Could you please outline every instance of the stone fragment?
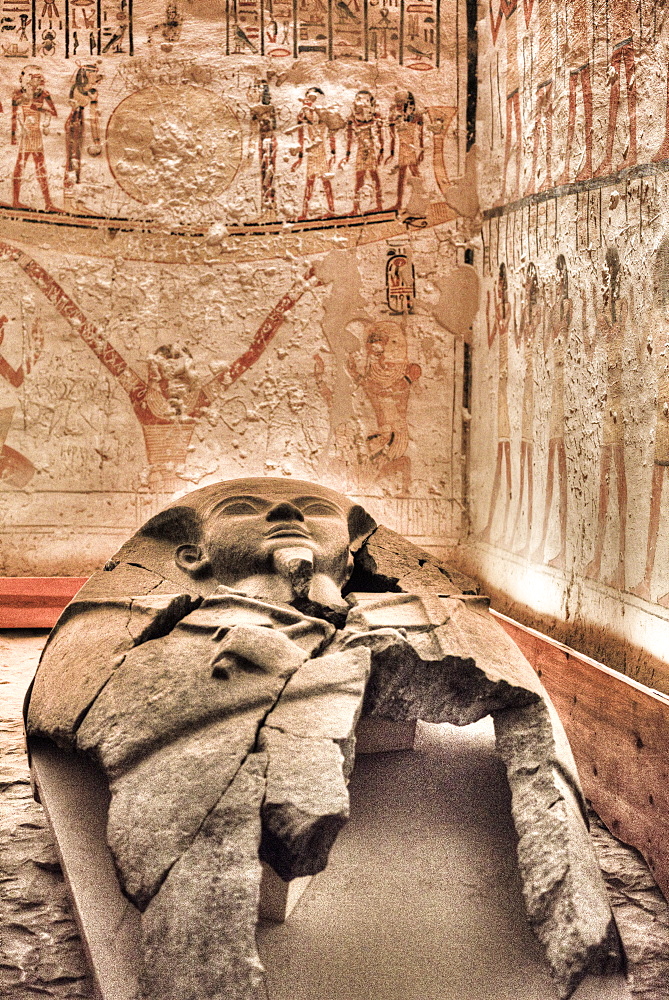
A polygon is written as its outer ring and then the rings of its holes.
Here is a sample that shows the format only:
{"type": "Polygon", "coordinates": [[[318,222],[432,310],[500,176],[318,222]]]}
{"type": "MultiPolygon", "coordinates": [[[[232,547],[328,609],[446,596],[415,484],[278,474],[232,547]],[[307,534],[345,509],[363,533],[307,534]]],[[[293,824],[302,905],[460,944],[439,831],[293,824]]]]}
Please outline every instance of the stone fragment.
{"type": "Polygon", "coordinates": [[[200,730],[223,718],[235,717],[241,733],[257,728],[283,689],[286,678],[246,667],[242,659],[227,678],[212,676],[212,661],[236,617],[243,624],[264,625],[273,623],[297,634],[295,665],[302,656],[300,649],[318,647],[334,631],[330,624],[310,619],[289,607],[277,606],[270,615],[267,603],[229,594],[211,596],[179,622],[169,634],[145,643],[129,651],[87,714],[77,733],[77,748],[96,756],[112,781],[142,758],[189,731],[200,730]]]}
{"type": "Polygon", "coordinates": [[[28,726],[32,735],[46,735],[67,748],[73,748],[75,732],[88,709],[132,648],[170,631],[179,619],[186,615],[193,606],[193,599],[189,594],[149,595],[110,598],[86,597],[86,584],[65,611],[57,630],[45,649],[35,680],[30,700],[28,726]]]}
{"type": "Polygon", "coordinates": [[[258,726],[286,683],[284,678],[262,672],[236,671],[227,679],[212,676],[211,661],[218,647],[217,635],[222,625],[215,609],[201,608],[189,615],[168,635],[146,643],[129,652],[88,713],[77,734],[78,748],[96,755],[112,780],[136,764],[141,758],[189,731],[200,730],[224,718],[233,717],[238,732],[253,740],[258,726]]]}
{"type": "Polygon", "coordinates": [[[111,783],[111,800],[108,813],[107,838],[124,891],[137,907],[143,910],[156,893],[170,868],[191,844],[207,816],[222,796],[255,743],[257,719],[247,715],[247,719],[228,718],[182,737],[152,753],[111,783]]]}
{"type": "Polygon", "coordinates": [[[404,635],[390,627],[380,627],[370,632],[349,632],[344,640],[346,648],[364,646],[372,650],[372,669],[365,696],[363,714],[391,719],[398,722],[415,719],[464,725],[477,721],[493,711],[512,705],[523,705],[539,699],[538,692],[520,682],[511,684],[485,657],[472,656],[480,651],[458,642],[459,634],[454,637],[450,622],[426,632],[408,632],[404,635]]]}
{"type": "Polygon", "coordinates": [[[669,996],[669,904],[658,887],[642,855],[633,848],[622,843],[608,831],[597,815],[590,810],[590,829],[595,849],[605,880],[625,954],[627,975],[631,993],[640,1000],[667,1000],[669,996]]]}
{"type": "Polygon", "coordinates": [[[587,973],[602,974],[617,970],[621,963],[620,946],[615,924],[583,816],[578,780],[565,764],[554,734],[556,725],[544,701],[496,712],[494,718],[497,748],[505,764],[512,795],[512,813],[518,837],[518,857],[526,909],[530,924],[543,946],[561,996],[569,997],[587,973]]]}
{"type": "Polygon", "coordinates": [[[434,556],[417,547],[395,532],[381,525],[368,538],[356,556],[356,565],[367,575],[375,577],[376,589],[391,591],[396,589],[419,594],[425,593],[457,595],[463,593],[477,594],[479,589],[477,583],[453,568],[442,565],[434,556]]]}
{"type": "Polygon", "coordinates": [[[422,631],[447,622],[453,613],[459,610],[461,602],[453,600],[444,600],[433,594],[422,595],[399,593],[395,594],[351,593],[347,599],[353,606],[346,619],[346,627],[363,630],[384,627],[415,631],[422,631]]]}
{"type": "Polygon", "coordinates": [[[574,761],[561,724],[537,676],[511,639],[487,612],[455,600],[442,602],[442,614],[433,600],[398,600],[398,595],[355,595],[356,603],[347,620],[345,647],[362,643],[372,649],[372,671],[364,702],[364,716],[380,716],[398,721],[415,719],[464,725],[490,714],[494,716],[499,750],[507,768],[512,795],[512,811],[519,838],[519,862],[529,921],[542,943],[563,997],[571,994],[585,974],[611,971],[620,965],[619,941],[584,820],[585,809],[574,761]]]}
{"type": "Polygon", "coordinates": [[[211,662],[212,668],[219,677],[230,670],[227,665],[222,669],[224,663],[237,660],[268,673],[287,678],[303,663],[308,655],[298,645],[290,640],[282,631],[256,625],[238,625],[232,627],[222,639],[211,662]]]}
{"type": "Polygon", "coordinates": [[[284,879],[313,875],[325,868],[330,848],[349,815],[349,800],[346,784],[353,766],[356,725],[361,712],[366,680],[370,669],[369,649],[357,648],[307,661],[289,680],[276,706],[268,716],[259,736],[259,746],[268,752],[267,790],[263,808],[263,835],[260,856],[284,879]]]}
{"type": "Polygon", "coordinates": [[[368,649],[361,647],[308,660],[291,677],[276,705],[265,721],[264,725],[298,737],[317,739],[329,739],[336,742],[344,755],[346,779],[350,775],[353,765],[355,745],[355,728],[361,713],[366,681],[370,671],[371,656],[368,649]]]}
{"type": "Polygon", "coordinates": [[[153,1000],[259,1000],[264,997],[263,970],[256,949],[255,936],[261,869],[258,853],[260,834],[260,809],[265,787],[265,755],[254,753],[246,760],[229,788],[207,817],[190,847],[173,866],[159,891],[142,916],[144,966],[141,980],[143,997],[153,1000]]]}
{"type": "Polygon", "coordinates": [[[261,732],[259,746],[268,754],[267,788],[262,808],[262,839],[260,856],[283,880],[312,875],[325,869],[330,848],[349,816],[349,798],[343,771],[344,757],[336,742],[325,739],[310,739],[289,735],[265,726],[261,732]]]}

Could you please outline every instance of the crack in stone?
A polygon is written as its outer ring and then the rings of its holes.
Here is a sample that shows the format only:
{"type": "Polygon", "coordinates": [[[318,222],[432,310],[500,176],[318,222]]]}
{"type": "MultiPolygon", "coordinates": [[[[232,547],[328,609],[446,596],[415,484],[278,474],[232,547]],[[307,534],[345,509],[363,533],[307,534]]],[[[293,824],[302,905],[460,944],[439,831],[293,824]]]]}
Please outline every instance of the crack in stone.
{"type": "Polygon", "coordinates": [[[166,581],[163,579],[152,587],[145,595],[139,595],[131,600],[124,627],[133,643],[131,649],[121,655],[115,663],[109,676],[100,687],[90,701],[75,719],[72,729],[72,733],[75,737],[85,720],[88,714],[106,687],[126,660],[128,653],[149,641],[165,636],[171,633],[181,620],[198,607],[202,602],[202,598],[191,598],[191,603],[181,616],[173,621],[168,631],[153,633],[152,628],[158,620],[150,624],[136,636],[131,632],[129,626],[132,619],[135,602],[154,593],[166,581]]]}
{"type": "Polygon", "coordinates": [[[218,807],[227,793],[241,769],[245,764],[251,753],[247,753],[241,761],[223,790],[212,806],[206,813],[198,825],[188,842],[169,865],[164,872],[156,881],[156,887],[150,898],[143,908],[142,912],[157,895],[173,868],[190,849],[201,831],[204,825],[212,814],[218,807]]]}
{"type": "MultiPolygon", "coordinates": [[[[150,899],[155,898],[175,865],[191,847],[207,821],[212,814],[221,803],[240,771],[244,766],[251,755],[260,753],[259,744],[260,734],[265,725],[267,718],[277,705],[281,698],[289,681],[293,675],[292,673],[285,681],[276,698],[258,722],[254,739],[250,749],[244,756],[240,762],[218,798],[202,819],[188,842],[167,868],[157,881],[155,890],[150,899]]],[[[179,735],[196,731],[205,726],[198,726],[191,729],[182,730],[179,735]]],[[[266,801],[266,794],[264,794],[261,804],[261,813],[266,801]]],[[[265,790],[267,787],[267,768],[265,774],[265,790]]],[[[270,726],[266,728],[278,729],[270,726]]]]}

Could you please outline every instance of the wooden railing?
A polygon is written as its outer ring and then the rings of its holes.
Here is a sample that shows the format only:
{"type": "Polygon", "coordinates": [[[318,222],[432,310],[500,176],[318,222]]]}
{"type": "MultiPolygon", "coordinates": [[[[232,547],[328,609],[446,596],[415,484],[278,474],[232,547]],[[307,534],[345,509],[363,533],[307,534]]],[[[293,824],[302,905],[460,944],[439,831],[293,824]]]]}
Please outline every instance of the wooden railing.
{"type": "Polygon", "coordinates": [[[662,892],[669,900],[669,696],[653,690],[560,643],[497,612],[491,611],[518,646],[541,678],[560,716],[570,741],[585,794],[602,820],[615,836],[638,849],[646,859],[662,892]]]}

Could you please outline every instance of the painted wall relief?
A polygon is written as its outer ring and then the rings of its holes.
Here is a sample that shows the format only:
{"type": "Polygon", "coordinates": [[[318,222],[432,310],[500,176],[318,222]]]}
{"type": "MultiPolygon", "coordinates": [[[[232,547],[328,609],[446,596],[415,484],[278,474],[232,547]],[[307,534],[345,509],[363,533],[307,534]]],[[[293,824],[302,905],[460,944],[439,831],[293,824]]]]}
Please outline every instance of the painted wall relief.
{"type": "Polygon", "coordinates": [[[59,213],[78,226],[118,220],[135,227],[152,222],[196,232],[215,222],[247,229],[283,221],[349,225],[362,216],[369,225],[409,216],[424,226],[431,205],[431,224],[456,217],[444,198],[453,176],[464,168],[464,95],[457,82],[466,62],[466,18],[464,0],[412,4],[402,0],[324,4],[310,0],[294,7],[257,0],[226,5],[219,21],[205,4],[167,5],[162,22],[149,2],[74,0],[61,9],[57,2],[17,0],[26,10],[4,7],[3,34],[18,40],[0,55],[0,96],[11,110],[10,144],[0,142],[0,160],[11,183],[0,184],[0,215],[39,212],[42,223],[59,213]]]}
{"type": "Polygon", "coordinates": [[[0,46],[0,313],[8,318],[0,333],[0,504],[9,544],[0,553],[0,572],[65,573],[75,556],[70,540],[80,531],[85,571],[170,494],[221,478],[253,474],[304,475],[365,496],[376,513],[403,533],[432,546],[459,535],[461,521],[461,461],[456,404],[467,310],[452,310],[448,274],[462,278],[463,232],[478,225],[473,158],[466,154],[467,7],[463,0],[351,0],[328,4],[315,0],[242,0],[216,8],[203,1],[99,0],[5,0],[0,46]]]}
{"type": "MultiPolygon", "coordinates": [[[[16,331],[12,328],[18,327],[22,352],[22,362],[15,367],[0,353],[0,377],[16,390],[21,389],[25,379],[39,359],[44,345],[44,334],[39,315],[35,316],[32,320],[21,311],[17,322],[11,322],[7,315],[0,315],[0,348],[8,331],[10,336],[16,331]]],[[[0,407],[0,481],[19,489],[25,487],[31,480],[35,472],[35,468],[30,460],[6,443],[16,406],[12,405],[0,407]]]]}
{"type": "MultiPolygon", "coordinates": [[[[162,491],[179,488],[181,482],[174,472],[185,464],[195,425],[219,391],[224,391],[253,366],[277,332],[288,313],[308,287],[309,274],[295,284],[274,306],[256,331],[244,352],[230,364],[219,365],[217,373],[205,380],[198,376],[189,348],[173,343],[160,345],[146,359],[146,376],[142,377],[82,312],[72,299],[49,273],[17,247],[0,242],[0,260],[15,262],[78,335],[127,395],[136,418],[142,429],[150,474],[148,485],[162,491]]],[[[17,388],[23,383],[23,368],[15,370],[0,355],[0,374],[17,388]]],[[[26,363],[27,373],[36,359],[34,354],[26,363]]],[[[43,348],[41,336],[37,347],[43,348]]]]}
{"type": "Polygon", "coordinates": [[[407,416],[411,388],[419,380],[422,370],[419,364],[409,361],[407,337],[402,325],[391,320],[365,324],[363,331],[364,343],[364,360],[360,366],[354,354],[349,357],[349,371],[355,384],[363,390],[373,410],[376,426],[366,437],[370,473],[374,479],[385,478],[396,473],[400,477],[402,495],[409,496],[411,487],[411,462],[407,452],[409,444],[409,430],[407,416]]]}
{"type": "Polygon", "coordinates": [[[486,17],[479,22],[480,49],[481,97],[487,106],[482,118],[484,126],[488,166],[495,165],[491,188],[483,200],[500,204],[595,179],[612,177],[641,165],[668,163],[669,143],[664,125],[669,105],[655,84],[658,74],[669,83],[664,47],[669,29],[664,3],[633,0],[577,0],[563,5],[551,0],[488,0],[486,17]]]}
{"type": "Polygon", "coordinates": [[[68,497],[102,491],[115,529],[151,509],[155,498],[218,478],[228,470],[295,475],[316,471],[372,502],[425,541],[458,534],[461,506],[451,498],[460,490],[452,414],[457,387],[457,342],[414,300],[434,274],[435,240],[421,246],[412,241],[389,249],[385,242],[359,255],[341,250],[289,267],[281,260],[214,270],[200,267],[90,262],[30,251],[7,241],[0,243],[0,295],[31,303],[23,322],[6,322],[7,336],[0,347],[2,462],[0,504],[11,524],[11,491],[31,485],[29,508],[48,520],[68,510],[68,497]],[[187,279],[192,288],[174,296],[187,279]]]}
{"type": "Polygon", "coordinates": [[[617,0],[560,4],[554,0],[492,1],[479,10],[478,170],[483,223],[476,259],[488,308],[476,321],[473,354],[474,383],[470,455],[472,530],[477,562],[488,582],[503,578],[511,599],[536,611],[535,625],[566,621],[572,630],[560,633],[568,642],[573,635],[596,655],[602,635],[622,637],[616,665],[666,659],[654,618],[669,606],[669,496],[665,482],[666,364],[668,337],[666,301],[669,179],[669,143],[667,139],[667,11],[664,3],[617,0]]]}
{"type": "Polygon", "coordinates": [[[567,471],[565,441],[565,368],[573,309],[572,301],[569,295],[569,278],[565,255],[559,254],[556,260],[556,279],[547,290],[545,306],[547,310],[544,334],[543,347],[549,366],[549,376],[551,388],[545,499],[540,540],[533,556],[534,562],[543,562],[555,487],[558,495],[557,515],[559,530],[559,549],[556,555],[548,561],[548,565],[558,569],[565,569],[566,534],[567,530],[567,471]]]}

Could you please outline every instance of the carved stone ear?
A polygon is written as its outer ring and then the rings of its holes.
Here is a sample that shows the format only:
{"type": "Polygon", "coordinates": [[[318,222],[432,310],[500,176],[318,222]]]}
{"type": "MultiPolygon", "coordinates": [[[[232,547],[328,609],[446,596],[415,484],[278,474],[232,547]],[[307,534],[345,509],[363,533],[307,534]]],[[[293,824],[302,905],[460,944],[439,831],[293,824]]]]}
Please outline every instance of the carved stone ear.
{"type": "Polygon", "coordinates": [[[176,549],[175,556],[175,562],[179,567],[193,577],[197,577],[202,575],[210,569],[210,563],[208,558],[204,553],[200,546],[193,544],[183,544],[176,549]]]}

